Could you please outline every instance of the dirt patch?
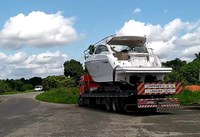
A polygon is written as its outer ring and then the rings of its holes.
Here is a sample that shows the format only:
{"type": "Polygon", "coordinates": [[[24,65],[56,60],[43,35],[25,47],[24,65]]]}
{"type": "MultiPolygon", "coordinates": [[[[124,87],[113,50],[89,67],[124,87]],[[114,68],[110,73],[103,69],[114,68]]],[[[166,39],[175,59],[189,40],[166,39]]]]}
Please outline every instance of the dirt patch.
{"type": "Polygon", "coordinates": [[[185,89],[188,90],[195,91],[199,91],[200,93],[200,85],[188,85],[190,86],[186,86],[185,89]]]}

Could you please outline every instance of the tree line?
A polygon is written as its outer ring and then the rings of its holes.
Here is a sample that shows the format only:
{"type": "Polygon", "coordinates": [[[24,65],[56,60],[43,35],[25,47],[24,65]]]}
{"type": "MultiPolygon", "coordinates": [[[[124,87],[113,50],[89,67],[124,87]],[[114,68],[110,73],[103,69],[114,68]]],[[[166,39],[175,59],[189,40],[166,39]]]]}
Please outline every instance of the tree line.
{"type": "Polygon", "coordinates": [[[172,67],[173,71],[165,76],[165,81],[179,81],[183,83],[183,85],[188,85],[195,84],[199,85],[200,83],[199,77],[200,69],[200,52],[196,54],[195,55],[195,59],[192,61],[188,63],[185,61],[178,59],[180,58],[173,59],[175,60],[168,61],[164,63],[162,63],[163,66],[168,67],[172,67]]]}
{"type": "MultiPolygon", "coordinates": [[[[78,61],[72,59],[65,62],[64,63],[64,75],[58,76],[49,76],[45,78],[37,77],[35,77],[28,79],[23,78],[15,80],[12,79],[0,80],[0,94],[6,92],[15,91],[19,92],[23,92],[29,90],[33,90],[36,85],[42,85],[45,91],[47,91],[54,88],[58,88],[62,87],[66,88],[78,86],[80,77],[87,72],[84,69],[82,64],[78,61]]],[[[183,85],[198,84],[200,84],[199,78],[200,64],[200,52],[197,54],[195,54],[195,59],[192,61],[188,63],[178,58],[175,59],[170,61],[164,62],[161,64],[165,67],[172,67],[173,70],[172,73],[166,75],[165,77],[165,81],[168,82],[179,81],[183,83],[183,85]]]]}
{"type": "Polygon", "coordinates": [[[42,82],[42,78],[38,77],[32,77],[34,78],[27,79],[23,78],[15,80],[13,79],[0,80],[0,93],[8,92],[13,91],[18,91],[23,92],[27,90],[33,90],[36,85],[40,85],[42,82]]]}
{"type": "Polygon", "coordinates": [[[35,77],[28,79],[23,78],[14,80],[15,79],[12,79],[0,80],[0,94],[5,93],[3,92],[8,92],[12,91],[17,92],[23,92],[29,90],[34,90],[34,87],[37,85],[42,85],[44,90],[46,91],[50,90],[54,88],[58,88],[62,87],[66,88],[78,86],[80,76],[84,74],[85,72],[81,63],[77,61],[72,59],[73,60],[66,61],[64,64],[64,75],[56,76],[49,76],[45,78],[37,77],[35,77]]]}
{"type": "Polygon", "coordinates": [[[29,79],[25,79],[23,78],[15,80],[12,79],[0,80],[0,94],[7,92],[24,92],[30,90],[34,90],[35,86],[40,85],[42,85],[44,90],[47,91],[51,89],[56,88],[62,87],[67,88],[77,86],[77,84],[73,77],[66,77],[62,75],[59,76],[49,76],[45,78],[38,77],[34,77],[29,79]]]}

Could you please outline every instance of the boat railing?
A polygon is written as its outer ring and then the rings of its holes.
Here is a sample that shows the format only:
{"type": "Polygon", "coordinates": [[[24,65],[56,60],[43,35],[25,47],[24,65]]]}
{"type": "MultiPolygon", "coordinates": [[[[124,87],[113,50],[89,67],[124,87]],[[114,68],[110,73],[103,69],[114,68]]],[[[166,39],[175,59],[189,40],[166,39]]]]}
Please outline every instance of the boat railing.
{"type": "Polygon", "coordinates": [[[84,51],[84,57],[86,60],[89,56],[89,52],[88,49],[84,51]]]}
{"type": "Polygon", "coordinates": [[[90,45],[84,52],[84,54],[85,60],[87,58],[94,53],[95,47],[94,45],[90,45]]]}

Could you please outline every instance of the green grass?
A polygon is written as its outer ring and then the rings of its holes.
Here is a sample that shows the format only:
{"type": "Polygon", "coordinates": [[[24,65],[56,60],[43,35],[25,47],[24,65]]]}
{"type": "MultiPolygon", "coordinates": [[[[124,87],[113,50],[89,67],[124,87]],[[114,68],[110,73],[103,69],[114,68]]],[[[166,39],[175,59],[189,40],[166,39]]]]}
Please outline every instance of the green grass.
{"type": "Polygon", "coordinates": [[[200,104],[200,91],[198,92],[194,92],[187,90],[183,90],[181,94],[177,95],[174,95],[170,97],[177,98],[179,99],[181,104],[184,105],[189,105],[200,104]]]}
{"type": "Polygon", "coordinates": [[[24,93],[33,92],[33,90],[26,90],[28,91],[18,92],[20,91],[16,92],[18,91],[13,91],[0,93],[0,95],[6,95],[15,94],[19,94],[24,93]]]}
{"type": "MultiPolygon", "coordinates": [[[[47,91],[36,96],[36,99],[39,100],[47,102],[59,103],[68,104],[76,104],[79,96],[79,92],[78,88],[74,88],[76,87],[72,88],[67,88],[69,89],[64,88],[52,89],[54,90],[47,91]]],[[[177,95],[170,96],[170,97],[177,98],[179,99],[181,104],[184,105],[190,105],[199,104],[200,106],[200,92],[194,92],[187,90],[183,90],[181,94],[177,95]]]]}
{"type": "Polygon", "coordinates": [[[72,88],[67,88],[69,89],[63,88],[53,89],[49,91],[47,91],[36,96],[36,99],[39,100],[47,102],[59,103],[68,104],[76,104],[79,96],[79,92],[78,88],[74,87],[72,88]]]}

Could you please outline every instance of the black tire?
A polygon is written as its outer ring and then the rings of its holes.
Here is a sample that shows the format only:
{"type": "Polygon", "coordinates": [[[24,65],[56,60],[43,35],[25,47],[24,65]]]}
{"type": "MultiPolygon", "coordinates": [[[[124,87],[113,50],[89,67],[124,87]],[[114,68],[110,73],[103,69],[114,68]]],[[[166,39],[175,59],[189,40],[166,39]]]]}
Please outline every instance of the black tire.
{"type": "Polygon", "coordinates": [[[112,108],[113,112],[119,112],[120,108],[119,107],[119,103],[117,98],[113,98],[112,101],[112,108]]]}
{"type": "Polygon", "coordinates": [[[79,107],[83,107],[84,106],[84,102],[82,97],[80,96],[78,100],[78,103],[79,107]]]}
{"type": "Polygon", "coordinates": [[[118,111],[122,113],[126,112],[125,111],[124,107],[125,105],[123,98],[118,98],[118,108],[119,110],[118,111]]]}
{"type": "Polygon", "coordinates": [[[106,109],[107,111],[111,111],[112,110],[111,103],[111,99],[109,98],[107,98],[105,104],[106,109]]]}
{"type": "Polygon", "coordinates": [[[96,104],[96,100],[93,98],[89,98],[89,106],[95,106],[96,104]]]}

